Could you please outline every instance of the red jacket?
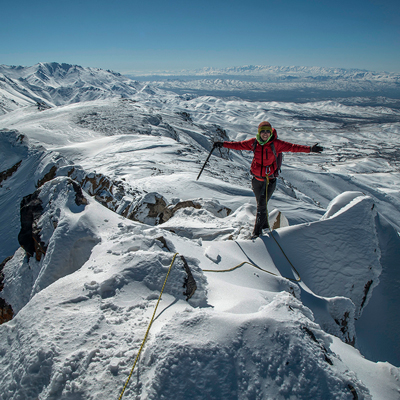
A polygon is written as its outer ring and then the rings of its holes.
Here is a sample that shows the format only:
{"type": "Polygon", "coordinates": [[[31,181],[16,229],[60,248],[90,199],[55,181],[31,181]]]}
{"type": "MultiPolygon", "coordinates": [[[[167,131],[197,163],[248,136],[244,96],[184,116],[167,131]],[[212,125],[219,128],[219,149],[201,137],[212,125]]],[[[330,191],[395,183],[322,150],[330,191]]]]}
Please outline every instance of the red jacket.
{"type": "MultiPolygon", "coordinates": [[[[264,145],[260,145],[257,141],[254,152],[254,157],[251,166],[251,173],[257,177],[265,177],[268,172],[268,176],[272,177],[277,168],[275,157],[271,147],[271,143],[274,143],[276,153],[278,154],[284,152],[299,152],[310,153],[312,147],[302,145],[294,144],[278,139],[276,130],[272,129],[273,137],[269,142],[264,145]]],[[[256,138],[246,140],[237,142],[224,142],[223,147],[238,150],[246,150],[253,151],[256,138]]]]}

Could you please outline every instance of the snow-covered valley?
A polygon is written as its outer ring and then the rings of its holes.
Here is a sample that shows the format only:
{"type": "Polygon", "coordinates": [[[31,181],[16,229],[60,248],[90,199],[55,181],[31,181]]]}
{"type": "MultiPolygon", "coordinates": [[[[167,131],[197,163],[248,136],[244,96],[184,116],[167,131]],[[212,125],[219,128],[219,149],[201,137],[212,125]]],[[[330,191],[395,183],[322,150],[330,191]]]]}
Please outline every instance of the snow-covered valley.
{"type": "Polygon", "coordinates": [[[177,253],[151,331],[123,398],[152,399],[288,399],[398,399],[400,395],[400,323],[398,319],[400,276],[400,113],[396,99],[379,99],[379,105],[365,98],[306,102],[247,101],[239,99],[168,92],[150,83],[140,83],[111,72],[52,63],[27,68],[0,66],[0,203],[1,263],[2,315],[13,313],[13,318],[0,325],[1,388],[0,399],[111,399],[119,396],[139,350],[173,257],[177,253]],[[285,154],[281,175],[269,206],[271,225],[282,213],[277,229],[255,240],[250,240],[256,209],[249,171],[252,154],[224,149],[215,151],[199,180],[197,176],[215,140],[243,140],[254,136],[260,121],[269,120],[284,141],[309,145],[319,142],[324,148],[323,154],[285,154]],[[182,287],[186,276],[183,255],[196,281],[197,290],[187,302],[182,287]],[[30,258],[21,247],[21,211],[31,218],[24,239],[36,252],[30,258]]]}

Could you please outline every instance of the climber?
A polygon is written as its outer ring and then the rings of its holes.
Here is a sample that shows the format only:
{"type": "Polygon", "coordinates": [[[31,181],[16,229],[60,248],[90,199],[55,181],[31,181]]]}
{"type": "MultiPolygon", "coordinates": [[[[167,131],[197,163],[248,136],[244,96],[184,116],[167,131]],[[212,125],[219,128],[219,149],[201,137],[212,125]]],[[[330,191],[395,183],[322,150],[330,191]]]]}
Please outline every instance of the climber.
{"type": "Polygon", "coordinates": [[[273,193],[276,187],[276,177],[278,176],[282,157],[281,153],[285,152],[322,153],[323,147],[316,144],[309,146],[294,144],[278,139],[276,129],[272,128],[271,124],[267,121],[262,121],[258,127],[258,132],[255,138],[237,142],[227,141],[214,143],[214,148],[221,148],[223,147],[236,150],[246,150],[253,151],[254,155],[250,171],[253,176],[252,181],[252,189],[255,195],[257,204],[257,213],[252,238],[253,239],[261,235],[263,229],[269,229],[267,209],[267,204],[273,193]]]}

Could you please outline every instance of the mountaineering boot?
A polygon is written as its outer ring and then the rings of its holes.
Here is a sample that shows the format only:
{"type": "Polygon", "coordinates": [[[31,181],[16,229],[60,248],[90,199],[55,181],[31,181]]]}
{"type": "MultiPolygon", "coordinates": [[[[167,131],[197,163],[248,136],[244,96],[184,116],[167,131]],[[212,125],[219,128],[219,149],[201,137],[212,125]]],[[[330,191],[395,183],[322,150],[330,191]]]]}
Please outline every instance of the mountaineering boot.
{"type": "Polygon", "coordinates": [[[271,231],[270,225],[269,224],[268,217],[266,217],[264,224],[263,223],[262,229],[261,231],[263,235],[265,235],[271,231]]]}
{"type": "Polygon", "coordinates": [[[253,232],[250,238],[252,240],[254,240],[260,236],[260,234],[256,234],[253,232]]]}
{"type": "Polygon", "coordinates": [[[251,238],[256,238],[260,236],[265,225],[269,226],[268,223],[267,217],[265,212],[257,212],[257,214],[255,224],[251,238]]]}

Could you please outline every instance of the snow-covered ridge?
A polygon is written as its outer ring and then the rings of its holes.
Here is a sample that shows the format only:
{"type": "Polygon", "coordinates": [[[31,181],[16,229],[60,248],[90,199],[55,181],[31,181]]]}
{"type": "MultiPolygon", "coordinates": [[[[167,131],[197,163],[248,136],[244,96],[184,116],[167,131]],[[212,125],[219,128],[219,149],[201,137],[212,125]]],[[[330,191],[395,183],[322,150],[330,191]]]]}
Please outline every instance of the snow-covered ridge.
{"type": "MultiPolygon", "coordinates": [[[[185,256],[197,283],[197,291],[187,303],[182,286],[185,276],[180,256],[174,265],[149,337],[125,397],[157,400],[161,398],[273,399],[374,399],[397,400],[400,388],[398,297],[400,242],[399,151],[400,113],[391,103],[379,107],[330,101],[299,103],[251,102],[205,96],[179,95],[142,84],[123,98],[111,85],[119,74],[59,64],[43,64],[38,75],[17,67],[3,80],[9,91],[2,91],[11,109],[0,117],[0,158],[1,254],[13,256],[0,264],[0,305],[12,305],[15,317],[0,326],[0,396],[5,400],[23,398],[47,400],[80,398],[101,400],[118,397],[138,350],[174,253],[185,256]],[[215,150],[199,181],[195,179],[215,140],[240,140],[253,137],[260,120],[270,120],[282,139],[302,144],[322,143],[325,150],[322,154],[286,154],[276,192],[269,204],[271,225],[281,215],[273,233],[251,242],[250,238],[256,210],[248,172],[252,154],[215,150]],[[70,102],[69,91],[78,90],[82,81],[96,84],[104,74],[111,84],[103,86],[104,99],[70,102]],[[40,110],[30,96],[35,87],[49,97],[55,87],[65,103],[40,110]],[[27,253],[18,245],[18,231],[28,239],[27,253]],[[27,217],[21,230],[21,199],[27,217]],[[9,77],[24,70],[24,78],[9,77]]],[[[90,83],[84,85],[93,94],[90,83]]]]}
{"type": "MultiPolygon", "coordinates": [[[[209,246],[182,238],[167,231],[126,220],[102,207],[87,195],[78,204],[72,182],[69,178],[57,178],[45,184],[38,194],[44,207],[38,221],[47,250],[41,261],[26,257],[20,249],[4,268],[5,284],[2,294],[19,314],[0,331],[8,339],[0,341],[4,369],[2,387],[7,397],[40,395],[45,398],[67,398],[74,395],[89,398],[109,398],[118,390],[120,379],[128,374],[133,353],[131,343],[139,344],[150,311],[173,253],[185,254],[190,264],[199,289],[186,305],[182,295],[183,270],[178,265],[173,269],[163,297],[164,312],[159,318],[143,359],[139,386],[133,381],[127,393],[137,393],[143,398],[157,398],[175,393],[175,398],[183,399],[199,390],[213,398],[235,398],[236,393],[251,394],[260,399],[272,393],[278,400],[290,394],[305,400],[312,392],[319,398],[351,398],[353,391],[361,398],[371,398],[371,389],[353,373],[341,358],[340,345],[334,352],[331,332],[349,342],[355,339],[354,317],[369,301],[361,296],[372,296],[362,291],[366,282],[380,272],[379,255],[371,248],[369,253],[340,234],[341,226],[348,223],[363,230],[365,242],[377,239],[373,227],[376,211],[371,210],[371,200],[361,194],[346,197],[357,201],[347,204],[341,200],[332,203],[330,209],[338,211],[309,226],[288,227],[276,233],[282,246],[293,251],[287,255],[294,260],[295,244],[302,246],[305,257],[295,261],[303,281],[299,286],[280,276],[291,277],[290,267],[279,261],[281,255],[270,236],[257,241],[214,242],[209,246]],[[277,274],[253,273],[250,266],[224,275],[201,270],[219,271],[239,263],[246,256],[265,270],[277,274]],[[321,286],[311,281],[312,271],[329,275],[330,291],[337,292],[335,297],[324,297],[319,291],[321,286]],[[349,253],[363,266],[342,271],[340,257],[349,253]],[[326,224],[334,242],[343,249],[341,254],[323,247],[326,224]],[[35,330],[27,343],[24,335],[16,339],[35,320],[35,330]],[[23,383],[13,371],[18,370],[21,358],[26,368],[23,383]],[[351,281],[344,288],[338,277],[342,273],[349,274],[351,281]],[[321,254],[334,263],[327,268],[321,265],[321,254]],[[220,374],[222,369],[223,377],[215,383],[210,371],[220,374]],[[94,377],[102,371],[104,375],[100,385],[94,377]],[[204,378],[200,382],[192,378],[199,374],[204,378]],[[354,303],[339,293],[353,296],[354,303]],[[308,234],[316,239],[312,242],[307,240],[308,234]],[[307,287],[305,282],[310,282],[315,290],[307,287]],[[61,337],[69,346],[59,344],[61,337]],[[316,258],[306,256],[318,253],[316,258]]],[[[391,386],[398,373],[393,367],[391,386]]],[[[378,368],[369,367],[379,375],[378,368]]]]}
{"type": "Polygon", "coordinates": [[[0,107],[3,103],[3,112],[10,111],[10,106],[5,101],[9,94],[13,95],[17,92],[23,99],[15,101],[20,104],[41,102],[51,106],[68,104],[112,97],[131,97],[143,88],[143,84],[134,81],[115,72],[92,68],[86,68],[75,65],[52,63],[40,63],[30,67],[0,65],[0,107]]]}

